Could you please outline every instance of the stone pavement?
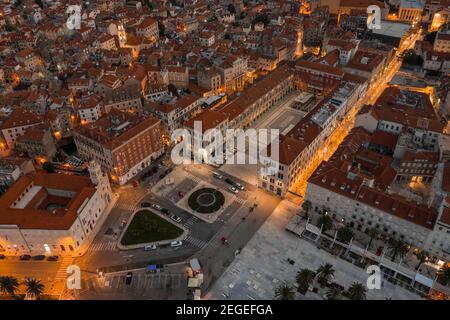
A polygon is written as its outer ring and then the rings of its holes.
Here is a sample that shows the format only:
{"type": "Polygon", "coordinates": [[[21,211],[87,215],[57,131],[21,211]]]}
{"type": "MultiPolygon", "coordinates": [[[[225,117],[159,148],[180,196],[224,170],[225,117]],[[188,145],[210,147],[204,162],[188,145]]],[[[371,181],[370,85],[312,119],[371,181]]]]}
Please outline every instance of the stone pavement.
{"type": "MultiPolygon", "coordinates": [[[[265,223],[219,279],[208,293],[205,298],[210,299],[223,299],[227,298],[240,300],[259,299],[269,300],[273,298],[274,288],[284,281],[293,285],[295,281],[296,274],[300,268],[309,268],[315,271],[322,263],[331,263],[335,270],[335,281],[347,288],[355,281],[365,284],[368,276],[363,270],[349,263],[322,250],[318,250],[316,246],[286,231],[285,227],[291,219],[293,215],[300,211],[299,207],[287,201],[282,201],[265,223]],[[296,263],[292,265],[287,262],[288,258],[293,259],[296,263]]],[[[402,288],[383,280],[382,288],[378,290],[368,290],[366,299],[383,300],[387,298],[403,300],[409,300],[420,299],[420,297],[402,288]]],[[[300,299],[320,299],[320,296],[308,293],[306,297],[299,295],[300,299]]]]}

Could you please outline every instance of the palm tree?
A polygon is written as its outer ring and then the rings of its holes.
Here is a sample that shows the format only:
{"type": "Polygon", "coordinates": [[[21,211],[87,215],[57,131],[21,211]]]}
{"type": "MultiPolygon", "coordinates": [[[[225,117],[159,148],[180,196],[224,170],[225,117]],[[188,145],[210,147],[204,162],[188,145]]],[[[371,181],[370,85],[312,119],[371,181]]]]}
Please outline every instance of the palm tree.
{"type": "Polygon", "coordinates": [[[395,259],[397,256],[398,255],[402,258],[405,256],[409,249],[407,244],[402,240],[394,239],[393,238],[389,244],[389,249],[392,255],[391,256],[391,261],[395,261],[395,259]]]}
{"type": "Polygon", "coordinates": [[[342,293],[341,289],[340,289],[336,287],[332,287],[330,288],[329,288],[326,294],[327,301],[328,300],[340,300],[341,298],[342,293]]]}
{"type": "Polygon", "coordinates": [[[26,288],[27,286],[26,292],[31,298],[35,299],[39,299],[39,298],[42,294],[44,291],[44,286],[41,282],[40,280],[32,279],[27,279],[25,282],[26,288]]]}
{"type": "Polygon", "coordinates": [[[314,271],[306,268],[302,269],[298,272],[296,277],[296,281],[298,285],[298,292],[303,293],[301,294],[306,294],[307,291],[310,285],[313,281],[316,275],[314,271]]]}
{"type": "Polygon", "coordinates": [[[305,200],[302,205],[302,208],[305,212],[305,217],[308,218],[308,214],[310,209],[312,205],[310,201],[309,200],[305,200]]]}
{"type": "Polygon", "coordinates": [[[318,226],[321,227],[322,227],[322,233],[324,233],[332,228],[333,224],[332,218],[328,215],[323,215],[319,218],[318,222],[318,226]]]}
{"type": "Polygon", "coordinates": [[[337,236],[339,240],[345,243],[349,243],[349,241],[353,238],[354,234],[354,233],[351,228],[347,227],[349,226],[344,226],[338,230],[338,232],[337,236]]]}
{"type": "Polygon", "coordinates": [[[416,254],[416,256],[419,261],[418,266],[417,264],[416,269],[417,271],[420,267],[427,259],[428,258],[426,252],[422,250],[420,251],[416,254]]]}
{"type": "Polygon", "coordinates": [[[450,268],[448,265],[438,271],[438,278],[439,282],[443,284],[444,285],[448,285],[450,282],[450,268]]]}
{"type": "Polygon", "coordinates": [[[347,291],[347,297],[351,300],[365,300],[366,298],[366,289],[362,284],[358,282],[354,282],[349,288],[347,291]]]}
{"type": "Polygon", "coordinates": [[[323,286],[329,282],[334,275],[335,270],[334,270],[332,265],[327,263],[322,265],[318,268],[316,273],[318,277],[317,279],[319,283],[323,286]]]}
{"type": "Polygon", "coordinates": [[[275,288],[275,292],[274,299],[277,300],[294,300],[295,294],[294,288],[293,287],[286,284],[284,284],[275,288]]]}
{"type": "Polygon", "coordinates": [[[4,295],[10,294],[8,295],[13,296],[15,296],[15,292],[16,292],[19,286],[19,282],[18,282],[17,278],[10,276],[3,276],[1,277],[0,278],[0,293],[4,295]]]}
{"type": "Polygon", "coordinates": [[[374,239],[378,237],[378,231],[374,228],[370,228],[367,233],[370,238],[369,245],[368,243],[368,248],[369,250],[371,246],[374,239]]]}

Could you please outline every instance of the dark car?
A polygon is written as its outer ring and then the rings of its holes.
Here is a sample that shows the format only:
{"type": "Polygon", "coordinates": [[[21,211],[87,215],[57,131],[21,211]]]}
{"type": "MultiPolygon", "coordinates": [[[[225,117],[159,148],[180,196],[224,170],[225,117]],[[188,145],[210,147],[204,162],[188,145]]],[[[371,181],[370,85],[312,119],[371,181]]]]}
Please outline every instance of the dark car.
{"type": "Polygon", "coordinates": [[[141,205],[142,208],[146,208],[151,206],[152,205],[148,202],[142,202],[141,205]]]}
{"type": "Polygon", "coordinates": [[[166,175],[164,174],[162,174],[158,177],[161,179],[165,178],[166,175]]]}
{"type": "Polygon", "coordinates": [[[32,259],[31,258],[31,257],[32,256],[28,255],[24,254],[26,255],[21,255],[19,259],[21,260],[25,260],[23,261],[28,260],[32,259]]]}
{"type": "Polygon", "coordinates": [[[226,182],[231,185],[234,185],[235,184],[234,181],[229,178],[226,178],[225,181],[226,182]]]}
{"type": "Polygon", "coordinates": [[[45,255],[37,255],[33,257],[33,260],[45,260],[45,255]]]}
{"type": "Polygon", "coordinates": [[[0,260],[1,260],[5,259],[5,255],[1,254],[0,255],[0,260]]]}
{"type": "Polygon", "coordinates": [[[49,256],[47,259],[47,261],[56,261],[60,258],[59,257],[54,255],[55,256],[49,256]]]}
{"type": "Polygon", "coordinates": [[[168,209],[164,208],[162,208],[161,211],[162,213],[167,215],[168,214],[170,213],[168,209]]]}
{"type": "Polygon", "coordinates": [[[133,275],[133,273],[132,272],[128,272],[126,276],[125,283],[126,285],[130,285],[132,281],[133,275]]]}

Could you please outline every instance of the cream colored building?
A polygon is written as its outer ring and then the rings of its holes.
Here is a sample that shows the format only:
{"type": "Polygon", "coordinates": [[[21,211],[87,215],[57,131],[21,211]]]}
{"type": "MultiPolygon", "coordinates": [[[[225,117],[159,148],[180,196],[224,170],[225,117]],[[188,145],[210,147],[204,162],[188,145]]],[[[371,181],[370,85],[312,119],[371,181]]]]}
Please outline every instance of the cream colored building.
{"type": "Polygon", "coordinates": [[[51,173],[40,173],[22,176],[0,199],[0,254],[16,256],[23,254],[40,255],[66,255],[75,257],[84,254],[108,214],[114,200],[108,177],[95,162],[91,162],[89,167],[90,177],[78,176],[70,176],[70,180],[65,174],[51,173]]]}

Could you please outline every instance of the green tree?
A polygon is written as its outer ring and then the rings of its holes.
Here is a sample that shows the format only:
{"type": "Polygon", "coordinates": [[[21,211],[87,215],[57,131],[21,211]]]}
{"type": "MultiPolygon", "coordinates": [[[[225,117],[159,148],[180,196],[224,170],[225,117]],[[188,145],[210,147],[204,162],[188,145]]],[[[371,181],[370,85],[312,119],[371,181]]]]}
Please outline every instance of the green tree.
{"type": "Polygon", "coordinates": [[[446,285],[450,284],[450,267],[447,265],[438,271],[438,280],[441,284],[446,285]]]}
{"type": "Polygon", "coordinates": [[[416,269],[417,271],[420,267],[427,259],[428,258],[426,252],[422,250],[421,250],[416,254],[416,258],[417,258],[419,262],[417,266],[416,265],[416,269]]]}
{"type": "Polygon", "coordinates": [[[306,268],[304,268],[299,271],[296,276],[296,281],[298,285],[298,292],[299,292],[305,295],[308,290],[309,287],[314,280],[315,276],[316,275],[314,271],[306,268]]]}
{"type": "Polygon", "coordinates": [[[322,233],[324,233],[332,228],[333,224],[332,218],[328,215],[322,215],[318,220],[318,226],[319,228],[322,227],[322,233]]]}
{"type": "Polygon", "coordinates": [[[275,292],[274,299],[277,300],[294,300],[295,294],[294,288],[293,287],[286,284],[284,284],[275,288],[275,292]]]}
{"type": "Polygon", "coordinates": [[[340,241],[345,243],[349,243],[349,241],[353,238],[354,234],[353,230],[349,227],[348,226],[344,226],[338,230],[337,236],[340,241]]]}
{"type": "Polygon", "coordinates": [[[35,0],[35,2],[42,10],[44,7],[42,0],[35,0]]]}
{"type": "Polygon", "coordinates": [[[370,238],[369,244],[368,245],[368,249],[370,249],[372,244],[373,240],[378,237],[378,231],[374,228],[370,228],[367,233],[370,238]]]}
{"type": "Polygon", "coordinates": [[[4,276],[0,277],[0,293],[3,295],[9,295],[13,297],[15,296],[15,292],[16,292],[19,286],[19,282],[18,282],[17,278],[10,276],[4,276]]]}
{"type": "Polygon", "coordinates": [[[39,298],[42,294],[44,291],[45,286],[41,282],[40,280],[32,279],[28,279],[25,281],[26,289],[26,294],[35,299],[39,299],[39,298]]]}
{"type": "Polygon", "coordinates": [[[340,300],[342,296],[342,291],[341,289],[336,287],[332,287],[327,290],[326,296],[327,300],[340,300]]]}
{"type": "Polygon", "coordinates": [[[159,36],[161,37],[165,35],[165,26],[162,22],[158,20],[157,24],[158,22],[159,36]]]}
{"type": "Polygon", "coordinates": [[[409,249],[408,250],[408,246],[403,240],[397,239],[392,239],[389,244],[389,250],[391,254],[391,261],[395,261],[396,257],[399,256],[402,258],[406,255],[409,249]]]}
{"type": "Polygon", "coordinates": [[[302,204],[302,208],[305,212],[305,216],[308,217],[309,210],[310,210],[312,206],[311,201],[307,200],[305,200],[302,204]]]}
{"type": "Polygon", "coordinates": [[[228,11],[233,14],[236,14],[236,9],[234,5],[230,3],[228,6],[228,11]]]}
{"type": "Polygon", "coordinates": [[[416,52],[412,49],[409,49],[402,52],[401,57],[403,58],[403,62],[410,65],[420,65],[422,61],[421,57],[415,53],[416,52]]]}
{"type": "Polygon", "coordinates": [[[347,291],[347,297],[351,300],[365,300],[366,298],[366,289],[362,284],[358,282],[354,282],[351,286],[347,291]]]}
{"type": "Polygon", "coordinates": [[[322,264],[317,270],[316,275],[317,273],[317,279],[319,283],[323,286],[325,285],[333,278],[335,270],[334,270],[332,265],[328,263],[324,264],[322,264]]]}
{"type": "Polygon", "coordinates": [[[151,9],[153,9],[153,7],[152,3],[148,0],[144,0],[143,3],[144,5],[151,9]]]}

